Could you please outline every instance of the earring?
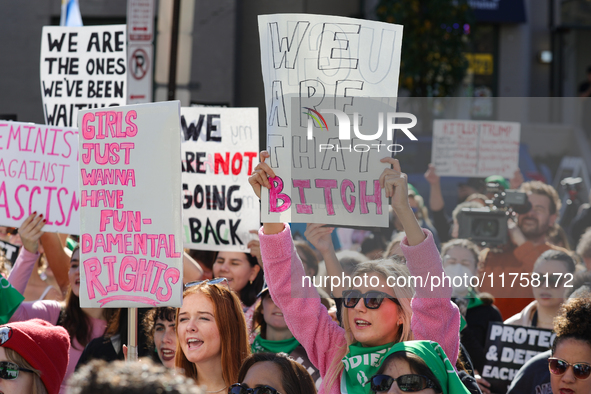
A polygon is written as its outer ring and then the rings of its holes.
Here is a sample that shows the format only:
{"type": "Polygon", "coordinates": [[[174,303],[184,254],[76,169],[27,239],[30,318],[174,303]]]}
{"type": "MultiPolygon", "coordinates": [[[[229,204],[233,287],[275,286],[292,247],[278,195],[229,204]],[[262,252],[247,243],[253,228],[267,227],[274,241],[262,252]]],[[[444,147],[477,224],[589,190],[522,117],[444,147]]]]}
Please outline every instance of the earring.
{"type": "Polygon", "coordinates": [[[249,282],[251,286],[253,282],[253,281],[251,279],[249,282]]]}

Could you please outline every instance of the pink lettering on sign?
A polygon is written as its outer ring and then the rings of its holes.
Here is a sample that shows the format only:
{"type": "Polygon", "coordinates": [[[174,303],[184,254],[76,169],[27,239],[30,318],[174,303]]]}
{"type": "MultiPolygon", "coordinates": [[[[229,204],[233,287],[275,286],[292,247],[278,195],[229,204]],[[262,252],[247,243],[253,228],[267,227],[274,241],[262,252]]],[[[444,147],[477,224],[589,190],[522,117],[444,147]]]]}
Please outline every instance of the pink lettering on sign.
{"type": "MultiPolygon", "coordinates": [[[[116,256],[105,256],[102,263],[108,268],[109,285],[105,287],[101,281],[102,266],[98,258],[93,257],[85,260],[83,264],[85,274],[89,299],[95,299],[97,290],[103,297],[120,289],[132,293],[138,297],[148,297],[151,293],[161,302],[167,302],[172,296],[172,285],[179,283],[181,274],[178,269],[156,260],[137,259],[133,256],[124,256],[119,264],[116,256]],[[117,277],[114,272],[118,272],[117,277]]],[[[83,248],[88,249],[88,234],[83,234],[84,243],[83,248]]],[[[116,300],[112,298],[109,302],[116,300]]]]}
{"type": "Polygon", "coordinates": [[[305,193],[304,188],[310,188],[310,180],[299,180],[293,179],[293,187],[299,189],[299,193],[301,204],[296,204],[296,209],[297,213],[304,214],[313,214],[312,206],[306,203],[305,193]]]}
{"type": "Polygon", "coordinates": [[[32,207],[40,205],[46,209],[40,211],[46,219],[48,225],[64,226],[69,226],[72,218],[73,213],[78,211],[79,207],[79,202],[74,191],[72,192],[72,198],[68,201],[66,196],[71,193],[64,187],[58,188],[54,186],[34,186],[31,188],[25,184],[21,184],[16,187],[13,194],[9,196],[6,180],[0,183],[0,212],[4,213],[6,217],[15,220],[20,220],[26,215],[30,215],[35,209],[32,207]],[[56,220],[52,210],[59,207],[60,219],[56,220]],[[10,209],[9,201],[13,201],[18,209],[18,212],[10,209]]]}
{"type": "Polygon", "coordinates": [[[338,188],[338,184],[336,180],[332,179],[331,180],[327,179],[315,179],[315,187],[324,189],[324,199],[328,215],[335,215],[334,206],[332,196],[332,189],[338,188]]]}
{"type": "Polygon", "coordinates": [[[271,189],[269,190],[270,200],[270,212],[282,212],[288,209],[291,205],[291,198],[286,194],[280,192],[283,190],[283,181],[280,177],[276,176],[277,177],[270,177],[269,181],[271,184],[271,189]],[[277,205],[279,200],[282,201],[281,205],[277,205]]]}

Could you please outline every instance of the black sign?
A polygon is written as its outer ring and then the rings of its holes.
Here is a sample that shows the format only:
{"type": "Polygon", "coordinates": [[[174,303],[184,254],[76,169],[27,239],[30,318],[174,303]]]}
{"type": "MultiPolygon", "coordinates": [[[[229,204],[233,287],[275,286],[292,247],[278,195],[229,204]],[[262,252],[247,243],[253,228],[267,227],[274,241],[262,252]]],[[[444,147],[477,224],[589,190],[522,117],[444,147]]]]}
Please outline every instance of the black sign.
{"type": "Polygon", "coordinates": [[[12,265],[14,265],[16,261],[19,251],[20,247],[16,245],[14,245],[5,241],[0,241],[0,249],[3,253],[6,258],[10,261],[12,265]]]}
{"type": "Polygon", "coordinates": [[[497,394],[503,394],[507,392],[508,387],[514,378],[518,370],[530,359],[540,353],[549,349],[554,339],[555,335],[551,330],[528,327],[507,325],[497,322],[490,322],[485,347],[485,364],[481,372],[481,376],[491,384],[491,392],[497,394]]]}

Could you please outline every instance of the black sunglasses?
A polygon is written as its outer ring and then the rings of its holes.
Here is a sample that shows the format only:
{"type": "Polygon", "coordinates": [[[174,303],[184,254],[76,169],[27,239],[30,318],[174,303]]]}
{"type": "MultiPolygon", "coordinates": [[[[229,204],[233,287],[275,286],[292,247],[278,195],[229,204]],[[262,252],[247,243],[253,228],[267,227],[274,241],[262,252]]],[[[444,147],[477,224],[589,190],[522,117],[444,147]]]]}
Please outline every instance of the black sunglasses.
{"type": "Polygon", "coordinates": [[[568,367],[572,366],[574,375],[577,379],[584,380],[588,378],[591,374],[591,365],[587,363],[580,363],[570,364],[564,360],[553,357],[548,359],[550,372],[555,375],[562,375],[567,372],[568,367]]]}
{"type": "Polygon", "coordinates": [[[219,277],[221,278],[212,279],[212,280],[207,279],[202,281],[198,281],[190,282],[184,285],[184,289],[186,290],[187,288],[199,285],[205,283],[209,285],[221,284],[225,284],[226,287],[229,287],[227,278],[223,277],[219,277]]]}
{"type": "Polygon", "coordinates": [[[12,380],[17,379],[20,371],[35,373],[34,371],[21,367],[14,363],[6,361],[2,361],[0,364],[0,378],[6,380],[12,380]]]}
{"type": "Polygon", "coordinates": [[[400,306],[400,302],[394,297],[386,293],[374,290],[371,290],[366,293],[362,293],[358,290],[346,290],[342,292],[343,296],[343,306],[347,308],[354,308],[357,304],[362,297],[363,297],[366,308],[371,309],[375,309],[379,308],[382,302],[385,298],[389,298],[399,306],[400,306]]]}
{"type": "Polygon", "coordinates": [[[228,390],[228,394],[282,394],[274,388],[265,385],[253,388],[249,388],[240,383],[236,383],[231,386],[228,390]]]}
{"type": "Polygon", "coordinates": [[[424,376],[415,374],[409,374],[405,375],[402,375],[395,379],[387,375],[374,375],[370,380],[371,386],[371,390],[376,393],[387,392],[391,387],[394,382],[396,382],[400,390],[404,392],[417,392],[428,388],[432,388],[437,392],[441,391],[437,384],[430,379],[424,376]]]}

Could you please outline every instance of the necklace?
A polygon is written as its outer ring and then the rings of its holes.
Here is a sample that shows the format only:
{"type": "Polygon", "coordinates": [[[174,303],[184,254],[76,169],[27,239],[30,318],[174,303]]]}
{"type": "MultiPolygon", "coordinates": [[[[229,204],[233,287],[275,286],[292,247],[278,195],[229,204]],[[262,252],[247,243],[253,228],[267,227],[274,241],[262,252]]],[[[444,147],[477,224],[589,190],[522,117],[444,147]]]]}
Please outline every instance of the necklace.
{"type": "Polygon", "coordinates": [[[228,386],[225,387],[219,390],[215,391],[206,391],[206,393],[217,393],[227,388],[228,386]]]}

